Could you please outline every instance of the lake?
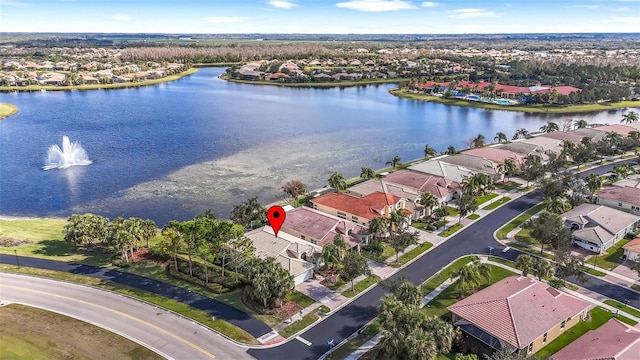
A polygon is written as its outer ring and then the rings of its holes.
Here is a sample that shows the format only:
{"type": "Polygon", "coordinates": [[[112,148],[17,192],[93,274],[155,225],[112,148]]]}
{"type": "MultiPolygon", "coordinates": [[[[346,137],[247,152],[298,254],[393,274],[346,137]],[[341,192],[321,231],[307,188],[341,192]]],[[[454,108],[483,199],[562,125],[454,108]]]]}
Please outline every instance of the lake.
{"type": "Polygon", "coordinates": [[[109,216],[135,216],[154,219],[161,226],[171,219],[186,220],[207,209],[226,219],[234,205],[256,195],[264,205],[283,198],[280,187],[288,179],[301,179],[310,190],[324,186],[332,172],[339,171],[349,178],[359,175],[361,167],[381,168],[397,154],[404,161],[422,157],[425,143],[442,152],[451,144],[458,149],[467,147],[470,139],[481,133],[491,142],[499,130],[511,137],[518,127],[535,131],[548,120],[579,119],[600,123],[619,123],[623,110],[569,116],[537,115],[459,107],[396,98],[387,92],[393,85],[322,89],[307,89],[230,83],[217,78],[225,68],[202,68],[197,73],[173,82],[146,87],[110,90],[43,92],[0,94],[0,101],[18,105],[19,113],[0,122],[0,214],[20,216],[67,216],[76,212],[91,212],[109,216]],[[64,169],[43,170],[49,146],[60,143],[63,135],[81,143],[94,164],[64,169]]]}

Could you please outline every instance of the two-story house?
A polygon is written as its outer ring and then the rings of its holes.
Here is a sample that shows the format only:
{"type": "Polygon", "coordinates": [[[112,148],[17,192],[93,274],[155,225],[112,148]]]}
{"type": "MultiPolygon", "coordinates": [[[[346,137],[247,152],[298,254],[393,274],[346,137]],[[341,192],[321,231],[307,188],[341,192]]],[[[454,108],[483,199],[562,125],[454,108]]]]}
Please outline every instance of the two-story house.
{"type": "Polygon", "coordinates": [[[367,226],[372,219],[378,217],[390,218],[392,213],[401,210],[404,214],[407,220],[407,224],[410,224],[411,218],[411,211],[406,209],[405,202],[402,198],[387,193],[379,192],[375,192],[361,197],[337,192],[339,193],[331,193],[319,196],[310,200],[313,208],[320,211],[336,216],[342,219],[349,220],[355,223],[367,226]]]}

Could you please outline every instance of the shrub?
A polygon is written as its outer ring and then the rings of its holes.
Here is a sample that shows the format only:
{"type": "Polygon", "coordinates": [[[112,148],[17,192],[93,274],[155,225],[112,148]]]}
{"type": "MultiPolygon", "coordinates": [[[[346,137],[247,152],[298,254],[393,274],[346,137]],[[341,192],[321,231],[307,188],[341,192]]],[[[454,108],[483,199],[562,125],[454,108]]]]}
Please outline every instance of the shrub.
{"type": "Polygon", "coordinates": [[[116,258],[111,261],[111,262],[114,266],[122,268],[126,268],[130,267],[130,263],[126,262],[119,258],[116,258]]]}
{"type": "Polygon", "coordinates": [[[563,288],[565,285],[565,281],[561,279],[557,278],[552,278],[554,279],[549,280],[549,285],[554,288],[559,289],[563,288]]]}
{"type": "MultiPolygon", "coordinates": [[[[231,290],[231,289],[224,286],[217,282],[211,282],[215,278],[210,278],[209,284],[195,277],[188,276],[188,264],[186,264],[186,274],[181,271],[176,272],[174,266],[173,261],[170,261],[166,268],[167,273],[172,277],[207,289],[219,294],[225,293],[231,290]]],[[[181,268],[182,264],[179,262],[177,267],[181,268]]]]}

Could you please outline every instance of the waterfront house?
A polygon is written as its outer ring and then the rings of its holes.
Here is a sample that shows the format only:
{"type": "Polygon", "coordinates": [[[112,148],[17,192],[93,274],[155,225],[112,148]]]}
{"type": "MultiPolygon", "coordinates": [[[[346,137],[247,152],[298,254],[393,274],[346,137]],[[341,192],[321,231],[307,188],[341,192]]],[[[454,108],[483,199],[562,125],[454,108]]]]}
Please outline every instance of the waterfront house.
{"type": "Polygon", "coordinates": [[[366,226],[350,221],[304,206],[286,211],[285,221],[282,225],[280,231],[285,232],[295,237],[321,247],[333,243],[335,235],[341,235],[349,248],[359,247],[362,244],[366,244],[369,240],[369,232],[366,226]]]}
{"type": "Polygon", "coordinates": [[[606,186],[601,188],[597,195],[597,203],[606,206],[619,209],[636,215],[640,215],[640,188],[625,186],[606,186]]]}
{"type": "Polygon", "coordinates": [[[404,210],[409,225],[411,217],[411,211],[407,210],[403,199],[399,197],[381,192],[375,192],[361,197],[337,192],[339,193],[331,193],[319,196],[310,200],[313,208],[326,213],[363,225],[368,225],[369,221],[376,217],[381,217],[390,218],[392,212],[400,210],[404,210]]]}
{"type": "Polygon", "coordinates": [[[605,206],[593,204],[583,204],[563,214],[565,225],[573,230],[572,236],[574,244],[592,252],[599,253],[603,253],[608,249],[613,246],[627,234],[635,230],[640,217],[635,215],[631,214],[605,206]]]}
{"type": "Polygon", "coordinates": [[[640,358],[640,330],[624,323],[617,319],[612,318],[600,327],[589,331],[550,357],[549,360],[636,360],[640,358]]]}
{"type": "Polygon", "coordinates": [[[321,248],[308,242],[303,241],[281,231],[279,232],[277,238],[270,226],[266,226],[251,231],[244,234],[253,242],[256,257],[261,258],[273,257],[285,269],[294,277],[294,283],[296,286],[312,277],[315,266],[313,262],[314,253],[321,252],[321,248]]]}
{"type": "Polygon", "coordinates": [[[430,174],[441,177],[454,182],[459,183],[463,181],[465,177],[469,177],[474,173],[472,170],[456,164],[452,164],[445,161],[450,156],[443,156],[437,158],[431,159],[427,161],[419,162],[410,166],[409,170],[430,174]]]}
{"type": "Polygon", "coordinates": [[[517,140],[522,143],[530,144],[541,147],[543,152],[546,153],[551,152],[559,155],[563,148],[563,141],[558,139],[540,136],[535,136],[525,139],[517,140]]]}
{"type": "Polygon", "coordinates": [[[629,135],[630,132],[634,131],[638,131],[640,130],[632,126],[623,125],[617,124],[613,124],[615,125],[609,125],[599,126],[592,129],[603,131],[606,132],[614,132],[620,135],[625,137],[629,135]]]}
{"type": "Polygon", "coordinates": [[[587,311],[590,307],[589,303],[567,294],[544,283],[531,278],[515,275],[504,279],[448,307],[452,314],[454,325],[460,328],[463,332],[467,346],[478,349],[481,353],[489,354],[510,346],[520,353],[533,354],[585,318],[587,311]]]}
{"type": "Polygon", "coordinates": [[[486,158],[482,156],[478,156],[473,154],[463,153],[446,157],[439,160],[448,163],[458,165],[464,168],[471,170],[471,172],[480,172],[488,175],[495,181],[502,180],[502,174],[498,170],[498,166],[500,163],[486,158]]]}

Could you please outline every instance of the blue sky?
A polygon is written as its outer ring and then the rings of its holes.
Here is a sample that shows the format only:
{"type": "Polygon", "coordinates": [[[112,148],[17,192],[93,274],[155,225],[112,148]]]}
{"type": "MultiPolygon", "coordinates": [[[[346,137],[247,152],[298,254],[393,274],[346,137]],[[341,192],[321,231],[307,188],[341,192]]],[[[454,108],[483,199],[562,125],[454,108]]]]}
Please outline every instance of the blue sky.
{"type": "Polygon", "coordinates": [[[490,33],[617,32],[640,32],[640,0],[453,0],[449,1],[379,0],[182,0],[0,0],[0,32],[122,32],[181,33],[316,33],[342,34],[349,33],[369,34],[391,33],[395,34],[490,33]]]}

